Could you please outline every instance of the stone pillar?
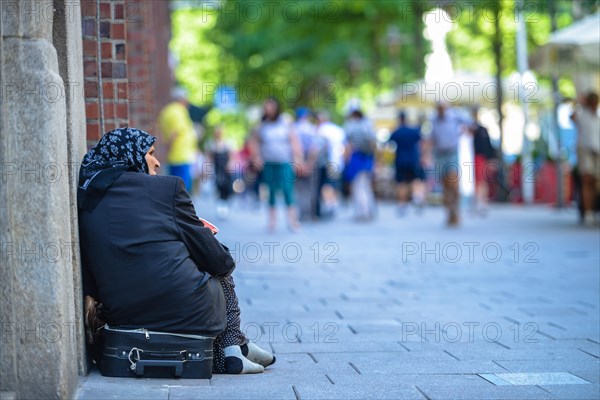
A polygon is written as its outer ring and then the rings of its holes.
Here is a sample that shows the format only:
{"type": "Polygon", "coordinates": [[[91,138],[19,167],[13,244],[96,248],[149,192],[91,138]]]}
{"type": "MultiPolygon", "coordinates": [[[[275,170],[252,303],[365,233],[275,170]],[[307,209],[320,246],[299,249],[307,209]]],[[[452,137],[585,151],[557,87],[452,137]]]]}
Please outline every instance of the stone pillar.
{"type": "Polygon", "coordinates": [[[65,87],[76,84],[79,77],[76,55],[78,48],[77,31],[70,28],[73,21],[57,14],[67,5],[74,6],[77,2],[62,0],[15,0],[0,2],[0,169],[0,383],[2,392],[14,392],[17,398],[38,399],[73,398],[78,382],[78,362],[83,355],[77,352],[81,342],[79,305],[75,301],[74,285],[78,248],[76,239],[73,178],[69,174],[69,161],[77,160],[81,151],[80,137],[81,100],[67,101],[65,87]],[[64,46],[60,52],[61,63],[54,44],[54,40],[74,47],[70,51],[64,46]],[[55,21],[60,24],[53,31],[55,21]],[[70,80],[66,85],[62,78],[70,80]]]}
{"type": "Polygon", "coordinates": [[[72,254],[72,262],[74,293],[75,328],[77,333],[77,340],[78,368],[81,375],[87,374],[87,361],[85,357],[85,340],[83,320],[77,317],[83,315],[81,280],[81,265],[79,247],[77,200],[77,191],[79,167],[86,150],[85,134],[86,130],[84,89],[81,21],[80,2],[71,0],[54,0],[53,42],[57,52],[60,74],[64,82],[65,90],[64,96],[66,108],[66,137],[68,164],[63,170],[69,184],[69,201],[70,211],[72,254]]]}

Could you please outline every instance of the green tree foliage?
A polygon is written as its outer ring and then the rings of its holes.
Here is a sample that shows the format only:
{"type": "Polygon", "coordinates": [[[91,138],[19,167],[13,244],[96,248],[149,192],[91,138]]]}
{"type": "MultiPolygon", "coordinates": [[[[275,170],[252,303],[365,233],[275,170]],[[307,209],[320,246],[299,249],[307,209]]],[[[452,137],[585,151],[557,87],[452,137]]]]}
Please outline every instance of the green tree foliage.
{"type": "MultiPolygon", "coordinates": [[[[495,33],[495,19],[498,14],[501,34],[501,75],[505,77],[517,70],[516,47],[517,12],[514,0],[491,0],[477,3],[467,0],[452,3],[460,7],[450,7],[446,8],[455,24],[454,29],[449,33],[447,43],[455,69],[459,69],[491,74],[495,74],[497,70],[492,46],[495,33]]],[[[552,32],[550,1],[552,1],[556,15],[556,28],[561,29],[573,23],[573,0],[524,0],[523,16],[527,29],[528,49],[530,53],[547,42],[552,32]]],[[[591,13],[596,9],[598,0],[592,0],[581,3],[583,13],[591,13]]]]}
{"type": "MultiPolygon", "coordinates": [[[[428,52],[427,41],[423,39],[423,13],[434,7],[444,7],[455,25],[446,39],[455,70],[465,70],[495,75],[500,64],[500,76],[505,77],[516,70],[516,25],[515,0],[458,1],[434,0],[255,0],[246,2],[239,0],[191,1],[192,7],[175,9],[172,19],[173,32],[172,49],[178,60],[176,79],[189,90],[191,100],[197,104],[211,104],[219,84],[235,87],[240,105],[260,104],[268,96],[277,96],[287,108],[302,105],[328,109],[340,114],[349,98],[359,97],[368,108],[378,94],[392,89],[403,83],[422,79],[424,74],[424,55],[428,52]],[[495,15],[499,15],[500,36],[496,36],[495,15]]],[[[525,0],[524,18],[527,24],[529,51],[546,42],[551,32],[550,1],[553,3],[558,29],[573,22],[573,1],[567,0],[525,0]]],[[[212,123],[230,123],[239,134],[248,129],[243,119],[215,110],[206,118],[212,123]]],[[[597,9],[598,0],[575,0],[584,15],[597,9]]]]}
{"type": "Polygon", "coordinates": [[[247,2],[227,0],[219,3],[203,4],[196,8],[176,10],[173,17],[174,37],[172,48],[181,61],[176,77],[197,96],[196,101],[209,102],[211,94],[210,83],[216,82],[236,87],[241,102],[248,103],[258,102],[271,95],[279,97],[289,106],[304,104],[339,109],[345,99],[354,96],[368,98],[381,91],[420,77],[422,61],[415,62],[416,53],[423,55],[423,49],[414,47],[415,33],[421,34],[422,24],[420,20],[421,2],[412,0],[398,1],[341,0],[287,1],[276,2],[265,0],[247,2]]]}

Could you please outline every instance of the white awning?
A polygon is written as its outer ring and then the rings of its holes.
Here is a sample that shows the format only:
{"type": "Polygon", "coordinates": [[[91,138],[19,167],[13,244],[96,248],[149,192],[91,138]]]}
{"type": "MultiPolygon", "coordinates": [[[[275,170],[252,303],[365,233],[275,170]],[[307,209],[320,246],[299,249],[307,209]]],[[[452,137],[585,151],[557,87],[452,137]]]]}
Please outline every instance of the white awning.
{"type": "Polygon", "coordinates": [[[530,65],[539,72],[548,73],[556,72],[560,74],[580,72],[593,72],[598,73],[600,66],[600,12],[573,23],[573,24],[552,34],[547,44],[537,49],[530,57],[530,65]]]}

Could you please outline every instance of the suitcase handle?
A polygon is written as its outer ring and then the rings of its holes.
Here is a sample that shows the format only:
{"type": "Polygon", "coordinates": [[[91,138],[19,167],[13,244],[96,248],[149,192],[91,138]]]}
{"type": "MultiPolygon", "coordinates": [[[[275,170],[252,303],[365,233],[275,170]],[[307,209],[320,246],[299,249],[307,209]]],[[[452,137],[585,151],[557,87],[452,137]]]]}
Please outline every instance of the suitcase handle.
{"type": "Polygon", "coordinates": [[[181,360],[181,361],[185,360],[188,350],[164,352],[166,351],[139,350],[143,353],[143,357],[151,358],[156,359],[160,359],[181,360]]]}
{"type": "Polygon", "coordinates": [[[174,367],[175,373],[175,377],[178,378],[182,377],[183,373],[183,361],[177,360],[138,360],[136,364],[135,372],[137,377],[143,376],[145,367],[174,367]]]}

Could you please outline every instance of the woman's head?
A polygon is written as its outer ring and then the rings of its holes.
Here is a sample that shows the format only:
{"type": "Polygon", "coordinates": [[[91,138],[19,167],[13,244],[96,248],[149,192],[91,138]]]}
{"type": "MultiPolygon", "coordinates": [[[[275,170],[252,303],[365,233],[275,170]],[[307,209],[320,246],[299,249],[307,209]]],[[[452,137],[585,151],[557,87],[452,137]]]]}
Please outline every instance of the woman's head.
{"type": "Polygon", "coordinates": [[[280,104],[274,97],[269,97],[265,102],[263,108],[263,114],[262,121],[276,121],[279,117],[281,111],[280,104]]]}
{"type": "MultiPolygon", "coordinates": [[[[116,168],[130,170],[150,174],[150,169],[146,155],[151,152],[157,139],[153,136],[142,130],[127,127],[113,130],[106,133],[99,141],[83,158],[80,174],[80,185],[84,185],[86,181],[91,180],[97,173],[107,170],[116,168]]],[[[159,166],[158,161],[152,165],[153,172],[159,166]]]]}
{"type": "Polygon", "coordinates": [[[160,164],[154,156],[154,144],[157,139],[146,132],[135,128],[119,128],[106,133],[92,149],[84,156],[80,169],[78,195],[78,207],[91,213],[102,199],[105,193],[118,178],[125,172],[130,171],[148,174],[155,174],[160,164]]]}

